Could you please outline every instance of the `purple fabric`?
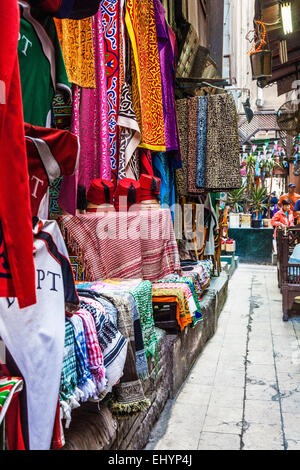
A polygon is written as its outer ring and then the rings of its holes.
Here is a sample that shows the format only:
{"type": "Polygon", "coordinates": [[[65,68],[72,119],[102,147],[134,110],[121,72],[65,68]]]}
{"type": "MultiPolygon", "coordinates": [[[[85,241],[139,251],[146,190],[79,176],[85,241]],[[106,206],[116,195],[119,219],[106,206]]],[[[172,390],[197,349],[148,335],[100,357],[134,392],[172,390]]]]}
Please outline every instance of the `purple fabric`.
{"type": "Polygon", "coordinates": [[[174,54],[165,18],[165,9],[159,0],[154,0],[154,5],[156,24],[161,71],[162,89],[163,101],[164,121],[166,145],[166,151],[178,150],[178,140],[175,105],[174,84],[175,75],[174,64],[174,54]]]}
{"type": "Polygon", "coordinates": [[[104,47],[101,11],[99,11],[92,19],[95,69],[96,89],[81,88],[76,86],[74,88],[73,118],[72,131],[79,136],[80,146],[80,153],[79,166],[75,175],[68,177],[64,177],[59,198],[59,204],[64,210],[73,215],[76,215],[77,195],[77,189],[78,183],[82,185],[88,190],[92,180],[96,178],[111,179],[111,170],[109,148],[108,112],[104,47]]]}

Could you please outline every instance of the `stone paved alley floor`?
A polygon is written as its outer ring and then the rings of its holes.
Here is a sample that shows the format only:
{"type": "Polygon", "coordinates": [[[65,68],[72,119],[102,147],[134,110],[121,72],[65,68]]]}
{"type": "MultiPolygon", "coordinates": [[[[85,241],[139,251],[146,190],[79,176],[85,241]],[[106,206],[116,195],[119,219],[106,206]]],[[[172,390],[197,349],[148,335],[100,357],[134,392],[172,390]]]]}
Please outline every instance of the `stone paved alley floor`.
{"type": "Polygon", "coordinates": [[[146,449],[167,450],[300,450],[300,319],[287,322],[282,322],[281,295],[277,287],[277,267],[246,265],[241,264],[230,281],[228,299],[219,319],[218,331],[207,344],[194,366],[187,380],[174,400],[170,400],[152,433],[146,449]]]}

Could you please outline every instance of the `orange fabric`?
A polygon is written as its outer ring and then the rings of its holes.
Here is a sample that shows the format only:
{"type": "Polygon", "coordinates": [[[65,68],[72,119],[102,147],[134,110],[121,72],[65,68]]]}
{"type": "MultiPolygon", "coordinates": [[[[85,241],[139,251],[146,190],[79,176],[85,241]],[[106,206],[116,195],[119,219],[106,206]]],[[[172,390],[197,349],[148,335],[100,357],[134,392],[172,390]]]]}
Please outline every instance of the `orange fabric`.
{"type": "Polygon", "coordinates": [[[91,17],[81,20],[76,20],[62,19],[64,20],[55,19],[56,26],[67,72],[69,81],[83,88],[96,88],[93,42],[92,23],[91,17]]]}
{"type": "Polygon", "coordinates": [[[295,193],[292,195],[291,195],[287,193],[287,194],[282,195],[280,198],[278,205],[281,207],[282,202],[285,200],[292,201],[291,206],[291,210],[294,210],[294,206],[299,198],[300,200],[300,195],[296,193],[295,193]]]}
{"type": "Polygon", "coordinates": [[[170,296],[157,296],[153,295],[152,299],[154,303],[155,302],[161,303],[176,302],[177,306],[176,313],[176,318],[182,332],[186,326],[187,326],[192,323],[192,318],[187,316],[183,317],[180,316],[180,309],[178,301],[176,297],[170,296]]]}
{"type": "Polygon", "coordinates": [[[274,237],[276,238],[277,231],[277,227],[281,224],[282,224],[288,227],[294,226],[294,215],[292,210],[289,211],[288,218],[286,216],[283,210],[282,209],[276,213],[271,220],[271,223],[273,227],[275,227],[274,237]]]}

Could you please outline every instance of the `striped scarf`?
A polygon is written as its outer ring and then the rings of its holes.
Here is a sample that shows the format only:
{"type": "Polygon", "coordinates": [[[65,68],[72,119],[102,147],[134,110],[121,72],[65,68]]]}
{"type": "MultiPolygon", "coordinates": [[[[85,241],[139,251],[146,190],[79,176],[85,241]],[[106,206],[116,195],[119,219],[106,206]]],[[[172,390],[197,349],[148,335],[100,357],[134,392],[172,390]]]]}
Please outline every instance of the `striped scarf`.
{"type": "Polygon", "coordinates": [[[23,389],[23,382],[22,378],[18,377],[1,377],[0,380],[0,425],[1,425],[11,401],[14,395],[19,392],[23,389]]]}

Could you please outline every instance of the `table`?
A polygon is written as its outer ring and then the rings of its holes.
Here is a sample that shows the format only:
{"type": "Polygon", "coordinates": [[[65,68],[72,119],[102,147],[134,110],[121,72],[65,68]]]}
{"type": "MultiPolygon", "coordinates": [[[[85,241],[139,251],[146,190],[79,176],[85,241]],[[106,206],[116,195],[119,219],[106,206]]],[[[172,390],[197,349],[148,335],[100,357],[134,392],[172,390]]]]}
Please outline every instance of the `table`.
{"type": "Polygon", "coordinates": [[[274,228],[230,228],[228,232],[229,237],[236,241],[236,254],[241,262],[261,264],[272,264],[272,258],[273,236],[274,228]]]}

